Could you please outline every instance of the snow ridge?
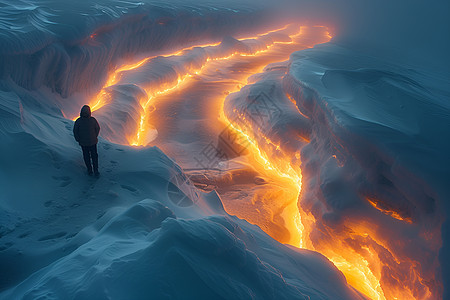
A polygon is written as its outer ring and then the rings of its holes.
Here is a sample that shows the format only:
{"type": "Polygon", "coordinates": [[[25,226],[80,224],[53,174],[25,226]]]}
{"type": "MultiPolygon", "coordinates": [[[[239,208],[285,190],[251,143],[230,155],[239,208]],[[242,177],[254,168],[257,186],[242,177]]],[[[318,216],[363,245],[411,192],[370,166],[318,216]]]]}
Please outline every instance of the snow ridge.
{"type": "Polygon", "coordinates": [[[0,52],[2,56],[0,63],[0,79],[10,78],[19,85],[27,89],[34,90],[42,86],[47,86],[64,97],[68,97],[77,91],[90,91],[103,81],[106,74],[122,59],[145,53],[160,53],[165,51],[206,41],[210,42],[227,35],[243,34],[250,32],[264,21],[266,25],[272,21],[258,8],[250,9],[244,5],[232,10],[219,6],[198,5],[194,8],[188,5],[152,1],[152,3],[115,1],[116,5],[110,3],[90,5],[87,1],[73,5],[72,11],[61,3],[28,1],[22,0],[18,4],[4,3],[0,15],[2,34],[0,38],[0,52]],[[22,72],[25,68],[30,72],[22,72]]]}

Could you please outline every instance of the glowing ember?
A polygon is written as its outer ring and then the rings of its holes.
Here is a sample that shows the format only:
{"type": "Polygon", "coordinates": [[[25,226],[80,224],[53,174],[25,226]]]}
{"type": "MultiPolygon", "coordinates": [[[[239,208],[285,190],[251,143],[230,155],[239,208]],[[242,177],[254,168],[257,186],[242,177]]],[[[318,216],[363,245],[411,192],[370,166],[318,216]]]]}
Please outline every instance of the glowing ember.
{"type": "Polygon", "coordinates": [[[404,221],[408,223],[412,223],[412,222],[411,218],[407,217],[402,217],[398,212],[381,207],[378,200],[369,198],[366,198],[367,201],[375,208],[385,214],[394,218],[398,220],[404,221]]]}

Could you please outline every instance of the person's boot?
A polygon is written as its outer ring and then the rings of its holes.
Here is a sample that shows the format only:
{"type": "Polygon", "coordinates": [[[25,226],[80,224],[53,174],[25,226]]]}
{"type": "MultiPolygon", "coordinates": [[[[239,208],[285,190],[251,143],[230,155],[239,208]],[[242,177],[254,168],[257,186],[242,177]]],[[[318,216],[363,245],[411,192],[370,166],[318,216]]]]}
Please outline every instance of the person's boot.
{"type": "Polygon", "coordinates": [[[92,169],[88,169],[87,172],[90,177],[91,175],[92,177],[93,173],[92,169]]]}
{"type": "Polygon", "coordinates": [[[93,146],[93,150],[91,156],[92,154],[92,159],[94,174],[97,178],[98,176],[99,178],[100,174],[98,171],[98,154],[96,150],[96,146],[93,146]]]}

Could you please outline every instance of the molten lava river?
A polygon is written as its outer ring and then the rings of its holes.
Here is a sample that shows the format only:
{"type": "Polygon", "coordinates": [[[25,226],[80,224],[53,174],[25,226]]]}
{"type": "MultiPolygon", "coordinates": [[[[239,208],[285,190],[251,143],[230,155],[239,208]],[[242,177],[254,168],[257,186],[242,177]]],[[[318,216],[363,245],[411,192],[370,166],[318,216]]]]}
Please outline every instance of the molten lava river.
{"type": "MultiPolygon", "coordinates": [[[[252,101],[247,108],[231,109],[229,101],[246,91],[246,87],[259,81],[265,75],[280,79],[287,73],[290,53],[330,41],[331,37],[326,27],[307,27],[289,23],[284,27],[250,37],[226,38],[220,43],[194,46],[155,56],[143,57],[139,61],[127,62],[112,71],[103,88],[92,100],[90,104],[95,116],[106,125],[102,127],[103,137],[113,142],[138,147],[157,146],[182,167],[197,188],[203,192],[214,190],[219,194],[227,212],[258,226],[279,242],[317,251],[326,256],[346,277],[350,285],[371,299],[419,299],[418,294],[427,299],[431,295],[426,283],[422,281],[421,274],[413,268],[406,258],[396,257],[386,242],[376,236],[368,224],[350,222],[345,225],[352,230],[336,232],[336,236],[328,240],[312,241],[310,234],[313,227],[319,228],[313,215],[302,208],[302,179],[300,149],[296,145],[309,143],[308,136],[297,135],[291,137],[299,142],[292,145],[284,145],[281,139],[276,141],[254,129],[256,122],[249,121],[249,116],[265,117],[275,110],[289,109],[290,113],[301,114],[295,105],[295,100],[287,93],[280,93],[282,106],[263,100],[266,110],[260,105],[252,108],[252,101]],[[114,128],[112,119],[124,112],[131,116],[114,128]],[[353,244],[342,241],[351,240],[353,244]]],[[[266,93],[262,92],[253,98],[266,97],[266,93]]],[[[371,204],[376,208],[376,200],[371,200],[371,204]]]]}

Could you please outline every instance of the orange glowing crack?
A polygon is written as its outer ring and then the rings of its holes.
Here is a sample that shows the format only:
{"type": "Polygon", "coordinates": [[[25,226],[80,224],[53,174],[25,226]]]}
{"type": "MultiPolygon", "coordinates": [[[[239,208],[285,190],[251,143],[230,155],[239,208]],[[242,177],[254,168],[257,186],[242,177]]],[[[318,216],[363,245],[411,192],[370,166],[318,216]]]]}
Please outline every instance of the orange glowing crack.
{"type": "MultiPolygon", "coordinates": [[[[276,159],[266,149],[273,149],[280,150],[280,146],[272,142],[269,138],[262,136],[258,133],[258,138],[255,138],[255,133],[250,124],[246,124],[244,116],[239,116],[245,122],[239,122],[243,127],[235,123],[231,123],[224,115],[223,104],[220,111],[221,119],[225,124],[230,124],[230,128],[242,138],[238,139],[244,141],[255,163],[255,168],[289,184],[290,190],[290,203],[285,209],[286,228],[291,232],[290,244],[299,247],[303,247],[320,252],[329,258],[344,274],[351,285],[372,299],[387,299],[380,283],[381,273],[379,269],[382,264],[378,257],[377,251],[372,247],[364,247],[365,255],[356,252],[342,243],[342,247],[336,248],[315,249],[309,237],[309,233],[312,229],[307,225],[316,220],[301,209],[297,204],[301,190],[302,176],[300,166],[292,166],[288,156],[276,159]],[[302,221],[302,216],[306,219],[302,221]]],[[[251,54],[234,52],[223,57],[208,57],[202,66],[198,69],[189,70],[186,74],[181,75],[170,87],[159,90],[146,90],[148,97],[147,101],[141,104],[142,110],[136,135],[128,138],[132,146],[146,145],[145,138],[147,127],[148,111],[156,97],[169,94],[187,84],[194,74],[201,74],[203,69],[212,61],[221,61],[229,59],[237,55],[244,56],[256,56],[268,51],[276,44],[293,44],[295,38],[303,34],[304,27],[300,27],[299,32],[290,36],[291,41],[287,42],[277,41],[267,45],[265,49],[259,50],[251,54]]],[[[107,94],[104,89],[118,82],[121,72],[136,69],[140,67],[154,57],[149,57],[133,64],[123,65],[111,74],[104,87],[99,93],[93,106],[93,111],[108,103],[107,94]]],[[[377,209],[394,218],[408,222],[408,219],[403,218],[396,212],[379,209],[376,201],[368,199],[369,203],[377,209]]],[[[178,56],[183,55],[184,51],[192,50],[196,47],[217,47],[220,43],[189,47],[165,56],[178,56]]],[[[268,34],[288,29],[290,24],[280,29],[269,31],[252,38],[242,38],[238,41],[257,39],[268,34]]],[[[352,234],[359,237],[370,238],[368,232],[363,228],[352,234]]],[[[406,291],[399,296],[403,299],[413,299],[410,291],[406,291]]],[[[247,81],[240,83],[236,91],[242,86],[247,85],[247,81]]],[[[331,35],[326,31],[326,38],[331,39],[331,35]]],[[[288,95],[289,99],[295,104],[295,100],[288,95]]],[[[387,249],[380,241],[375,242],[387,249]]],[[[299,158],[299,153],[295,153],[295,157],[299,158]]],[[[305,118],[310,118],[299,111],[305,118]]]]}
{"type": "MultiPolygon", "coordinates": [[[[146,126],[145,128],[146,121],[146,117],[148,113],[148,109],[151,103],[155,97],[167,94],[176,89],[180,88],[180,86],[186,82],[188,78],[192,77],[192,74],[186,74],[186,75],[178,79],[176,84],[170,87],[160,91],[156,91],[152,96],[150,91],[146,90],[147,95],[151,95],[146,102],[142,106],[144,113],[141,114],[140,121],[137,133],[135,138],[130,138],[130,145],[135,146],[143,145],[143,139],[146,132],[146,126]]],[[[199,71],[194,72],[198,73],[199,71]]]]}
{"type": "MultiPolygon", "coordinates": [[[[300,170],[295,171],[290,164],[286,168],[286,165],[280,167],[280,166],[272,162],[269,156],[266,152],[259,147],[255,139],[245,132],[235,123],[230,122],[228,118],[222,113],[221,117],[226,124],[229,124],[231,129],[241,136],[238,140],[243,146],[244,144],[256,161],[258,165],[263,167],[264,171],[269,172],[271,176],[291,181],[291,190],[293,191],[291,194],[292,200],[290,205],[284,209],[289,211],[290,217],[285,219],[286,225],[290,232],[291,236],[289,243],[294,246],[302,248],[303,246],[303,240],[302,233],[304,229],[297,206],[297,202],[301,189],[301,182],[302,176],[300,170]]],[[[273,144],[267,137],[265,142],[273,144]]]]}
{"type": "Polygon", "coordinates": [[[393,210],[390,210],[383,208],[379,206],[379,201],[375,199],[366,197],[366,200],[375,208],[381,212],[391,217],[401,221],[404,221],[411,224],[412,223],[412,219],[408,217],[404,217],[402,216],[397,212],[393,210]]]}
{"type": "Polygon", "coordinates": [[[338,255],[330,259],[338,269],[342,271],[346,276],[347,281],[352,285],[355,286],[365,294],[374,300],[386,300],[378,278],[375,276],[369,267],[369,263],[365,259],[361,259],[359,263],[357,262],[349,263],[349,261],[342,257],[338,255]]]}
{"type": "Polygon", "coordinates": [[[294,100],[290,94],[286,94],[286,97],[293,103],[295,108],[300,115],[307,119],[310,119],[309,116],[306,115],[302,112],[300,110],[297,105],[296,101],[294,100]]]}
{"type": "MultiPolygon", "coordinates": [[[[143,108],[143,112],[141,116],[138,129],[135,138],[130,138],[130,145],[137,146],[146,146],[145,134],[146,136],[146,117],[148,113],[147,109],[154,98],[154,97],[164,95],[172,91],[177,89],[190,78],[192,77],[192,73],[196,74],[200,74],[202,70],[207,66],[210,61],[217,61],[230,59],[236,55],[245,56],[255,56],[268,51],[276,44],[290,44],[294,43],[294,39],[301,34],[301,29],[299,29],[298,32],[293,35],[289,36],[291,40],[290,42],[286,42],[274,41],[267,45],[265,49],[256,51],[251,54],[246,54],[235,52],[223,57],[216,57],[214,58],[208,57],[203,65],[197,70],[191,70],[190,73],[185,74],[180,78],[179,78],[177,83],[169,88],[165,89],[165,90],[153,92],[153,94],[142,107],[143,108]]],[[[240,39],[240,41],[246,41],[250,39],[240,39]]],[[[146,91],[148,95],[152,95],[150,91],[146,91]]],[[[214,47],[213,45],[208,47],[214,47]]],[[[172,56],[177,56],[176,54],[172,56]]],[[[142,62],[140,65],[144,64],[142,62]]]]}
{"type": "MultiPolygon", "coordinates": [[[[273,33],[285,30],[286,29],[293,24],[288,24],[280,28],[267,31],[263,33],[258,34],[257,37],[259,37],[267,35],[271,33],[273,33]]],[[[249,39],[251,38],[246,38],[249,39]]]]}
{"type": "MultiPolygon", "coordinates": [[[[125,64],[116,69],[112,73],[108,78],[105,84],[97,95],[95,100],[90,104],[92,112],[99,109],[108,103],[107,94],[105,89],[117,83],[120,78],[122,72],[136,69],[140,67],[157,56],[151,56],[143,59],[137,62],[130,64],[125,64]]],[[[266,45],[266,49],[261,50],[254,52],[256,53],[248,54],[235,52],[225,57],[212,58],[208,58],[206,62],[219,60],[228,59],[236,55],[249,56],[254,56],[267,51],[276,44],[291,44],[294,42],[292,40],[290,42],[274,41],[272,44],[266,45]]],[[[217,47],[222,43],[218,42],[218,43],[205,44],[192,46],[181,49],[176,52],[158,56],[163,57],[181,56],[186,51],[191,50],[198,47],[217,47]]],[[[258,35],[254,37],[249,37],[238,39],[240,41],[245,41],[254,40],[265,36],[271,33],[276,32],[282,31],[288,28],[292,24],[288,24],[282,28],[266,32],[258,35]]],[[[292,39],[300,35],[302,33],[300,28],[299,32],[291,36],[292,39]]]]}
{"type": "MultiPolygon", "coordinates": [[[[301,190],[301,179],[302,181],[301,169],[293,167],[290,162],[288,157],[283,161],[275,161],[271,155],[265,151],[264,145],[259,145],[257,141],[261,139],[261,135],[258,140],[252,135],[253,131],[248,123],[249,128],[241,128],[237,123],[231,123],[230,128],[243,137],[237,141],[247,141],[250,146],[248,148],[252,154],[256,162],[262,167],[264,171],[271,173],[271,177],[288,179],[291,184],[291,189],[296,197],[293,198],[294,201],[295,211],[290,211],[290,217],[286,219],[294,221],[285,225],[292,233],[295,232],[291,241],[298,241],[294,246],[306,247],[312,250],[316,250],[308,240],[308,235],[303,233],[309,231],[307,227],[302,223],[301,214],[297,205],[298,197],[301,190]]],[[[350,284],[372,299],[386,300],[385,296],[380,284],[380,275],[376,276],[369,266],[369,262],[362,256],[349,250],[346,255],[341,251],[331,251],[324,254],[332,261],[339,270],[343,272],[350,284]]],[[[266,144],[270,144],[276,146],[268,137],[262,137],[266,144]]],[[[238,123],[248,125],[245,121],[245,117],[240,116],[241,121],[238,123]]],[[[221,116],[227,124],[229,121],[222,112],[221,116]]],[[[376,255],[369,251],[374,257],[376,255]]]]}
{"type": "MultiPolygon", "coordinates": [[[[292,235],[291,239],[289,243],[299,247],[305,247],[310,245],[309,249],[315,250],[311,242],[307,242],[308,236],[303,233],[308,229],[302,222],[301,215],[297,206],[297,202],[300,194],[302,177],[300,168],[296,168],[291,165],[288,157],[283,161],[275,161],[273,156],[266,152],[264,145],[259,145],[258,141],[264,140],[265,144],[273,146],[277,151],[280,147],[269,140],[269,138],[265,137],[257,139],[253,136],[254,131],[249,124],[249,128],[242,128],[236,123],[232,123],[224,114],[222,106],[221,114],[221,118],[226,124],[230,124],[230,128],[236,132],[240,137],[236,140],[241,141],[242,145],[246,144],[249,151],[257,163],[265,171],[271,173],[272,177],[288,179],[291,183],[291,189],[293,192],[292,204],[286,224],[292,235]]],[[[371,270],[369,262],[363,257],[357,253],[353,253],[348,257],[339,253],[330,252],[328,257],[344,274],[350,284],[372,299],[386,300],[385,296],[380,284],[380,274],[376,274],[371,270]]],[[[240,116],[241,121],[238,123],[247,125],[244,116],[240,116]]],[[[378,256],[367,249],[373,258],[378,256]]],[[[309,119],[310,118],[304,115],[299,111],[300,114],[309,119]]],[[[291,97],[288,98],[295,103],[291,97]]]]}
{"type": "MultiPolygon", "coordinates": [[[[284,165],[277,164],[271,159],[269,154],[263,150],[265,149],[256,143],[256,139],[248,134],[236,124],[231,124],[231,128],[237,133],[244,137],[250,146],[248,148],[253,155],[254,159],[262,166],[265,171],[271,172],[272,177],[285,178],[290,180],[293,194],[296,195],[294,205],[296,210],[290,212],[290,218],[293,222],[285,226],[290,229],[291,233],[295,230],[297,234],[292,237],[290,244],[294,241],[298,241],[295,246],[303,247],[312,244],[305,241],[308,236],[303,234],[306,228],[301,221],[301,215],[297,207],[297,201],[301,188],[301,181],[302,177],[300,168],[293,168],[287,158],[284,165]]],[[[342,255],[342,251],[331,251],[325,254],[346,277],[349,283],[356,288],[372,299],[386,300],[385,296],[380,284],[380,275],[376,276],[369,267],[369,263],[365,258],[358,254],[353,252],[347,252],[348,255],[342,255]]],[[[271,143],[269,139],[265,137],[266,143],[271,143]]],[[[310,250],[317,250],[313,247],[309,247],[310,250]]],[[[377,256],[369,250],[372,256],[377,256]]],[[[227,123],[230,120],[226,119],[227,123]]]]}
{"type": "MultiPolygon", "coordinates": [[[[109,102],[106,98],[107,94],[105,90],[108,87],[112,86],[117,83],[120,79],[122,72],[134,70],[140,67],[152,59],[156,58],[158,56],[150,56],[152,57],[147,57],[139,61],[134,63],[121,65],[119,68],[115,69],[112,73],[108,78],[106,82],[98,94],[97,93],[96,100],[92,103],[90,103],[91,109],[92,112],[97,110],[109,102]]],[[[215,43],[205,44],[187,47],[180,50],[174,53],[165,54],[163,55],[158,55],[161,57],[165,57],[178,56],[182,55],[186,51],[191,50],[197,47],[214,47],[220,45],[220,41],[219,43],[215,43]]],[[[76,120],[76,116],[73,120],[76,120]]]]}

